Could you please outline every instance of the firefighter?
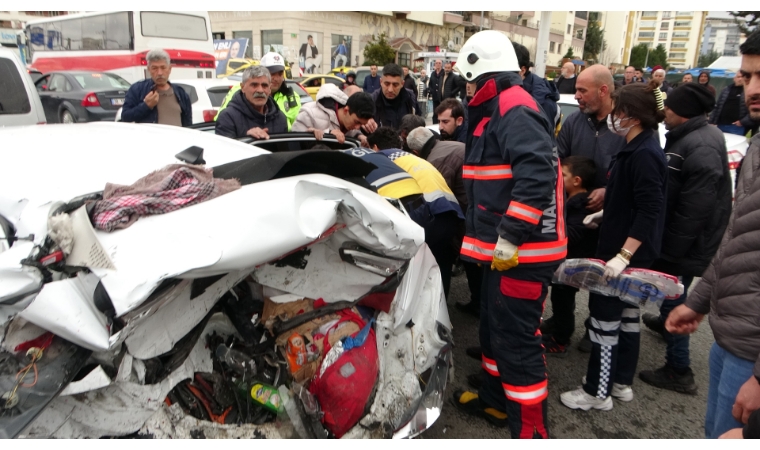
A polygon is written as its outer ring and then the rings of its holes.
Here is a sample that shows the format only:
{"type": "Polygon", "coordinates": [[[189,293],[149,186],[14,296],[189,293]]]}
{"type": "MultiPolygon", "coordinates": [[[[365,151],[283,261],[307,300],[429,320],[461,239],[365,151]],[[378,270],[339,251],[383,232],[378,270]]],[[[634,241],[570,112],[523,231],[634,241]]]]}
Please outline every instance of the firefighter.
{"type": "Polygon", "coordinates": [[[467,140],[463,175],[468,201],[466,216],[466,233],[461,250],[462,259],[483,265],[484,271],[479,330],[482,354],[483,380],[477,393],[460,390],[454,393],[454,403],[462,411],[485,419],[497,426],[509,427],[512,438],[548,438],[547,421],[547,376],[539,327],[545,300],[553,273],[566,256],[567,239],[565,233],[563,203],[564,193],[557,151],[552,144],[553,127],[532,96],[523,89],[520,68],[512,44],[503,33],[489,30],[476,33],[467,41],[460,52],[456,68],[466,81],[477,83],[477,91],[468,106],[470,133],[467,140]]]}

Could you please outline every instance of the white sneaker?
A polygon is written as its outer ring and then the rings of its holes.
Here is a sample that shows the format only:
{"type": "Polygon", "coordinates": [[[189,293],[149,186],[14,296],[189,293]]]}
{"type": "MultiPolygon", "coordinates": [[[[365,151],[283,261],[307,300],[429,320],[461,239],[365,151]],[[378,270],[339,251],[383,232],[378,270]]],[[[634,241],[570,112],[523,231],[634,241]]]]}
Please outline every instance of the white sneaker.
{"type": "MultiPolygon", "coordinates": [[[[616,383],[613,383],[612,389],[610,393],[611,396],[621,401],[628,402],[633,401],[633,393],[631,385],[624,385],[616,383]]],[[[582,379],[582,384],[586,385],[586,375],[582,379]]]]}
{"type": "Polygon", "coordinates": [[[592,408],[607,411],[611,410],[613,407],[613,403],[611,397],[609,397],[602,399],[589,395],[581,388],[571,391],[561,394],[560,399],[564,405],[572,409],[580,409],[586,411],[592,408]]]}

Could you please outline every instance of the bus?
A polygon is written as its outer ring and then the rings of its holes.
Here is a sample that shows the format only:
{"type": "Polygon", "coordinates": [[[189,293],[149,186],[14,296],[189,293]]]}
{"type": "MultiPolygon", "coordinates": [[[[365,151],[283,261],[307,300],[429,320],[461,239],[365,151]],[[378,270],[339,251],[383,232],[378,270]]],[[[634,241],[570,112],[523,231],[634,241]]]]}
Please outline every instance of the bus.
{"type": "Polygon", "coordinates": [[[146,55],[152,49],[163,49],[170,55],[172,68],[171,79],[215,78],[215,65],[213,39],[208,12],[186,11],[168,12],[146,11],[101,11],[53,17],[28,22],[25,30],[29,67],[44,73],[60,70],[82,70],[114,73],[132,83],[148,78],[146,55]]]}

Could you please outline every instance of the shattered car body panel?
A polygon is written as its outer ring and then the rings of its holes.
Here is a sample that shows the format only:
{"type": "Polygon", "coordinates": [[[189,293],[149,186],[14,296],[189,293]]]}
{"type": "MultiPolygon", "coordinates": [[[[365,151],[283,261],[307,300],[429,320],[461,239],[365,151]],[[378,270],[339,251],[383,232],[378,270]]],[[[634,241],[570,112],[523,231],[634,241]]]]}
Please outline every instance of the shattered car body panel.
{"type": "MultiPolygon", "coordinates": [[[[0,181],[0,214],[12,222],[19,237],[29,232],[31,241],[18,241],[10,249],[0,253],[0,331],[4,353],[12,354],[20,340],[31,341],[48,331],[71,342],[72,355],[44,362],[52,367],[66,365],[67,370],[44,372],[55,389],[46,391],[46,400],[23,405],[27,416],[10,420],[0,407],[0,430],[12,438],[36,415],[40,414],[23,433],[24,437],[85,437],[122,436],[137,433],[159,437],[292,437],[296,431],[270,423],[230,425],[199,420],[188,415],[176,404],[170,406],[163,401],[180,382],[213,371],[206,340],[211,332],[240,339],[239,331],[220,310],[219,300],[245,281],[297,297],[310,297],[338,307],[353,305],[383,285],[396,290],[388,313],[377,313],[376,328],[380,370],[369,412],[345,437],[411,437],[432,424],[437,397],[441,398],[450,361],[451,330],[437,264],[424,242],[424,232],[406,214],[378,195],[343,179],[321,174],[306,174],[250,184],[221,197],[167,214],[142,218],[127,229],[109,233],[94,230],[94,237],[113,262],[114,268],[93,267],[75,273],[57,272],[42,285],[40,273],[21,262],[47,235],[47,215],[72,198],[101,189],[106,182],[128,183],[168,163],[183,148],[181,144],[165,151],[139,150],[122,171],[90,146],[73,149],[68,157],[72,183],[64,188],[33,185],[18,175],[0,181]],[[151,363],[178,352],[183,356],[158,380],[151,379],[151,363]],[[102,160],[103,173],[94,173],[69,161],[102,160]],[[359,262],[343,256],[345,248],[359,248],[371,255],[359,262]],[[440,389],[423,389],[425,382],[440,389]],[[86,360],[88,368],[79,373],[86,360]]],[[[205,159],[218,165],[267,153],[250,145],[206,135],[199,145],[196,131],[143,126],[139,128],[94,124],[86,132],[117,135],[139,133],[141,142],[164,137],[206,147],[205,159]]],[[[69,131],[52,126],[40,133],[43,142],[61,141],[69,131]]],[[[23,140],[32,131],[0,130],[0,138],[23,140]]],[[[45,158],[52,147],[36,146],[29,158],[45,158]]],[[[0,390],[7,389],[12,377],[1,375],[0,390]]],[[[45,163],[41,171],[53,175],[55,170],[45,163]]]]}

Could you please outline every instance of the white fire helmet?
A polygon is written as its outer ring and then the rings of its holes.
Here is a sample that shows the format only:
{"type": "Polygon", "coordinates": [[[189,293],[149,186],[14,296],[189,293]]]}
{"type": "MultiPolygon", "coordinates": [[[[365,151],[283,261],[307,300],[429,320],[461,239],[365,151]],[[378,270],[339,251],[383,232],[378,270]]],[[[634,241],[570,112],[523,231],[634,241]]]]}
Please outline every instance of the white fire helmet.
{"type": "Polygon", "coordinates": [[[455,70],[470,83],[485,73],[513,71],[519,73],[520,69],[513,45],[507,36],[495,30],[485,30],[475,34],[466,41],[460,51],[455,70]]]}
{"type": "Polygon", "coordinates": [[[284,61],[283,57],[277,53],[273,52],[269,52],[262,57],[260,61],[260,65],[265,67],[269,69],[270,73],[276,73],[285,70],[284,61]]]}

